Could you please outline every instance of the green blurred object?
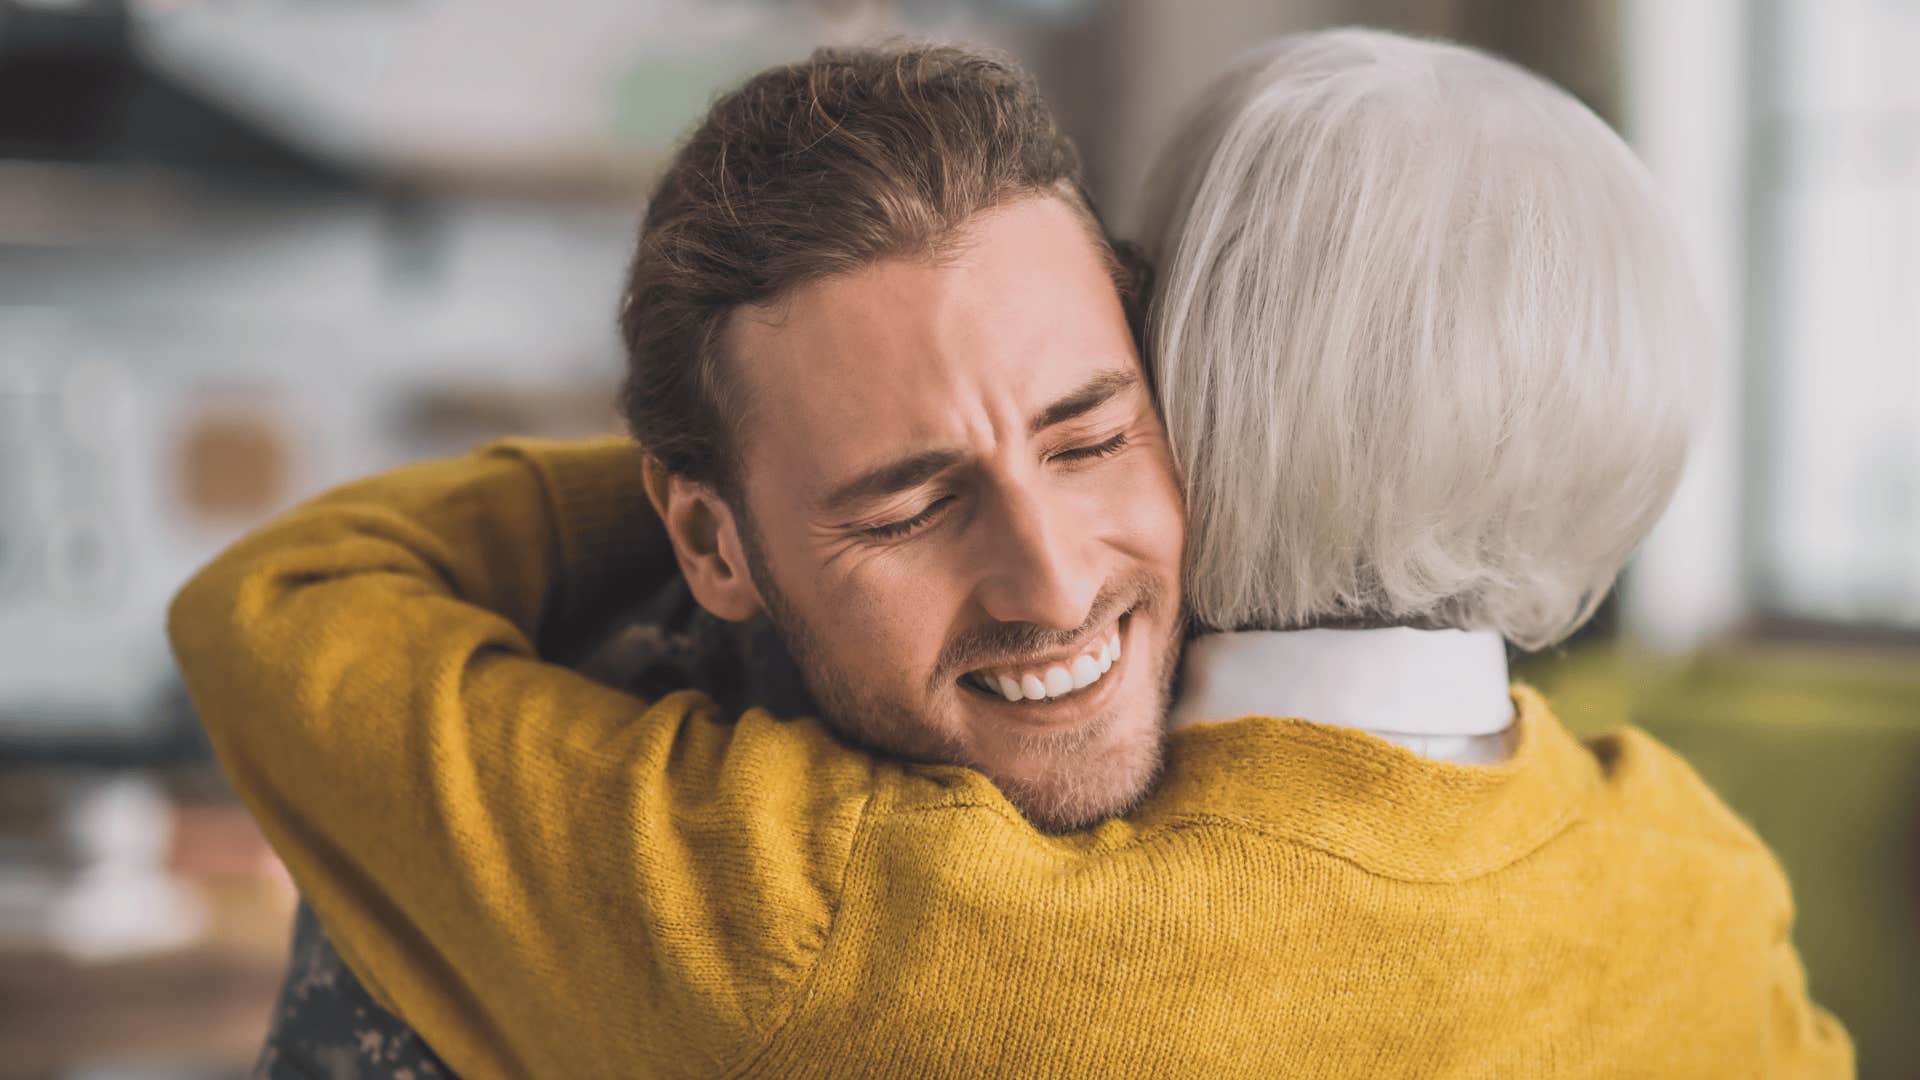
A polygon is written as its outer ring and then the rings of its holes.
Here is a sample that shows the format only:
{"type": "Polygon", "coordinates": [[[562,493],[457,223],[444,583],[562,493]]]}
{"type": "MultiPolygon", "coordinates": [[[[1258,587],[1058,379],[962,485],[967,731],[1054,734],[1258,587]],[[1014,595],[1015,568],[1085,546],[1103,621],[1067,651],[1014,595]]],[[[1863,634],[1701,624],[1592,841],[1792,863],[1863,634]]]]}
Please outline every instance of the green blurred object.
{"type": "Polygon", "coordinates": [[[1865,650],[1836,646],[1747,645],[1718,647],[1682,660],[1647,658],[1599,643],[1517,662],[1516,675],[1545,692],[1565,724],[1582,735],[1597,734],[1625,723],[1636,724],[1681,754],[1776,853],[1791,881],[1799,913],[1794,932],[1815,1000],[1839,1017],[1855,1040],[1861,1077],[1920,1077],[1920,651],[1865,650]]]}

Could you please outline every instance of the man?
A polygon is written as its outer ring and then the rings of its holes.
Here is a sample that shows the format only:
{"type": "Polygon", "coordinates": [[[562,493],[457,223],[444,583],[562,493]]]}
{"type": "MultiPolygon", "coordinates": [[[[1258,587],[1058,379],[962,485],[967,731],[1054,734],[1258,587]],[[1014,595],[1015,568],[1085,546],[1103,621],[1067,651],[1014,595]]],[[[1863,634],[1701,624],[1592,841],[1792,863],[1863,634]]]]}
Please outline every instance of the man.
{"type": "MultiPolygon", "coordinates": [[[[1079,187],[1076,157],[1023,75],[985,56],[939,48],[828,53],[761,75],[717,103],[672,163],[647,207],[622,317],[632,368],[625,403],[646,462],[625,446],[495,455],[474,473],[419,469],[378,499],[423,515],[406,522],[348,488],[240,547],[184,591],[171,623],[185,672],[224,761],[311,901],[378,998],[403,1004],[457,1069],[550,1072],[580,1064],[520,1057],[533,1011],[509,1016],[472,972],[448,972],[433,914],[481,903],[503,918],[473,920],[471,944],[514,964],[522,995],[569,1001],[548,970],[585,942],[503,916],[541,889],[598,888],[577,874],[596,859],[665,859],[655,841],[567,834],[587,818],[505,821],[534,801],[579,801],[582,771],[564,756],[619,744],[644,761],[657,749],[631,741],[646,706],[530,661],[639,599],[646,583],[607,579],[658,564],[668,541],[692,597],[721,620],[770,619],[831,728],[845,740],[901,759],[966,765],[986,776],[1030,822],[1063,831],[1123,812],[1146,793],[1159,768],[1168,683],[1177,657],[1181,501],[1123,304],[1124,270],[1079,187]],[[480,842],[501,878],[443,881],[404,898],[390,893],[398,869],[424,870],[420,854],[359,849],[363,834],[398,816],[444,838],[442,869],[465,874],[480,842]],[[433,775],[436,803],[421,808],[360,780],[349,732],[433,775]],[[335,761],[250,737],[298,714],[329,725],[335,761]],[[419,607],[424,622],[384,621],[395,588],[489,606],[517,623],[477,622],[451,604],[419,607]],[[609,843],[549,877],[523,876],[518,845],[609,843]],[[532,714],[601,718],[468,756],[467,738],[515,740],[532,714]],[[214,669],[299,638],[300,668],[214,669]],[[312,798],[365,813],[346,829],[302,812],[312,798]],[[437,717],[415,727],[385,719],[409,697],[437,717]]],[[[690,879],[668,883],[654,867],[630,905],[636,925],[743,888],[701,878],[729,859],[762,861],[759,873],[817,875],[845,862],[839,845],[870,795],[869,760],[843,755],[797,723],[766,731],[798,800],[735,810],[771,830],[788,814],[821,818],[828,842],[806,833],[758,841],[794,845],[792,864],[743,836],[667,840],[690,879]],[[809,760],[833,774],[803,784],[809,760]]],[[[726,924],[679,936],[669,924],[651,948],[699,950],[729,941],[783,898],[727,895],[726,924]]],[[[661,807],[660,829],[733,782],[740,754],[675,765],[683,807],[661,807]]],[[[742,1001],[736,1018],[662,1048],[666,1062],[721,1054],[761,1010],[742,1001]]],[[[656,703],[679,723],[703,723],[706,707],[682,695],[656,703]]],[[[604,1068],[630,1036],[590,1049],[604,1068]]],[[[690,954],[679,977],[697,983],[705,966],[690,954]]],[[[609,900],[569,892],[563,909],[609,900]]]]}
{"type": "Polygon", "coordinates": [[[672,537],[682,571],[701,607],[726,620],[769,614],[830,721],[856,740],[888,753],[979,767],[1037,822],[1066,829],[1121,811],[1142,794],[1157,764],[1161,713],[1176,651],[1181,512],[1170,463],[1116,287],[1132,288],[1079,185],[1077,159],[1028,82],[997,62],[955,50],[830,54],[759,77],[717,104],[677,157],[650,202],[621,320],[631,359],[625,411],[650,460],[647,493],[672,537]],[[1133,651],[1119,678],[1086,669],[1108,643],[1133,651]]]}

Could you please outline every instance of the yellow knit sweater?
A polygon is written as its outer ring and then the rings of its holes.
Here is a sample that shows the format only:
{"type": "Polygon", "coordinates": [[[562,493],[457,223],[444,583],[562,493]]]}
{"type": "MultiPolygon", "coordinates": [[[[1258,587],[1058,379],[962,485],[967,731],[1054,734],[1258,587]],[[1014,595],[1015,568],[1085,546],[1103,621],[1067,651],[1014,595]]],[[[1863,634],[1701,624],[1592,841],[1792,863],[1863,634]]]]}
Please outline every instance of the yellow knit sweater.
{"type": "Polygon", "coordinates": [[[1361,733],[1272,717],[1198,726],[1173,735],[1167,780],[1138,812],[1072,837],[1040,835],[975,771],[891,763],[843,747],[818,723],[751,712],[729,724],[693,691],[646,703],[537,660],[535,642],[666,552],[641,493],[630,443],[507,445],[349,485],[272,523],[213,562],[177,598],[169,627],[189,688],[233,782],[367,988],[466,1076],[1510,1076],[1841,1076],[1852,1071],[1846,1034],[1806,996],[1785,879],[1767,851],[1678,758],[1634,730],[1582,746],[1528,689],[1515,689],[1521,740],[1509,764],[1475,768],[1430,761],[1361,733]]]}

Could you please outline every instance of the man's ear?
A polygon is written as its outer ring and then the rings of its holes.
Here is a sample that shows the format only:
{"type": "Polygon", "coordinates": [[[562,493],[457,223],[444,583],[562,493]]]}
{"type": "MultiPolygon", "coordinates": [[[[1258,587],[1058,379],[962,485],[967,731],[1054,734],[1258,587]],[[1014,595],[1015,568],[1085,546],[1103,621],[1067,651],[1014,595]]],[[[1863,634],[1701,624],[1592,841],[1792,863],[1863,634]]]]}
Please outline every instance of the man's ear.
{"type": "Polygon", "coordinates": [[[683,574],[698,602],[714,616],[731,621],[744,621],[763,610],[763,602],[749,570],[739,525],[731,507],[712,488],[668,471],[662,463],[649,455],[644,462],[644,480],[648,496],[667,531],[683,574]]]}

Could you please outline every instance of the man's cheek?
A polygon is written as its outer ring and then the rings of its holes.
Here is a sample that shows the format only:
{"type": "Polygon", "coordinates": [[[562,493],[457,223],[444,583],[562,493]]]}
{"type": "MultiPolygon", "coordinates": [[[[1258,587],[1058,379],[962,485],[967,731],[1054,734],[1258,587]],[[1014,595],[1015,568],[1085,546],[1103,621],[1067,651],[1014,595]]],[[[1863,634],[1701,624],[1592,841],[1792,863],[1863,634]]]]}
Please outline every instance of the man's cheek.
{"type": "Polygon", "coordinates": [[[923,646],[916,625],[900,616],[913,608],[912,602],[897,600],[890,604],[863,597],[858,605],[841,609],[849,613],[836,624],[829,623],[829,632],[843,643],[836,651],[841,655],[847,671],[886,697],[909,703],[926,684],[938,662],[938,650],[923,646]]]}

